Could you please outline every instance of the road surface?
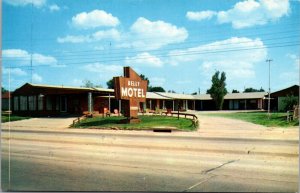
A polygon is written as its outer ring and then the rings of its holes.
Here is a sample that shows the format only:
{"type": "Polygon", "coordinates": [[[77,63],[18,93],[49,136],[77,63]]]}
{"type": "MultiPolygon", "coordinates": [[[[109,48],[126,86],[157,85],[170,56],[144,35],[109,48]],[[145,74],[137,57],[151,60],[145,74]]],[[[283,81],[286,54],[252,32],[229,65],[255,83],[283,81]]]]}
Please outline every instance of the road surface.
{"type": "MultiPolygon", "coordinates": [[[[198,132],[155,133],[150,131],[115,131],[67,129],[67,124],[62,125],[62,120],[50,119],[38,119],[19,121],[9,124],[2,124],[2,189],[14,191],[175,191],[208,192],[212,191],[283,192],[294,192],[298,190],[298,175],[299,171],[298,160],[298,128],[282,129],[256,127],[252,130],[244,130],[232,123],[232,130],[228,125],[223,128],[210,127],[205,117],[201,117],[203,123],[198,132]]],[[[219,125],[216,119],[215,125],[219,125]]],[[[224,121],[222,117],[219,121],[224,121]]]]}

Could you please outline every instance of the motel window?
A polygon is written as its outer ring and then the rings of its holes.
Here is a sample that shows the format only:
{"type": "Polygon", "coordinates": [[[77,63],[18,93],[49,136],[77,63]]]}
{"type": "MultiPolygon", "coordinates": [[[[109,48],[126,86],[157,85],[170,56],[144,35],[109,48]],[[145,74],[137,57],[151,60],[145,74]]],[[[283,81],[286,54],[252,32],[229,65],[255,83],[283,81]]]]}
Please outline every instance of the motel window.
{"type": "Polygon", "coordinates": [[[26,111],[27,109],[27,96],[20,96],[20,110],[22,111],[26,111]]]}
{"type": "Polygon", "coordinates": [[[46,110],[52,110],[52,102],[51,97],[48,96],[46,99],[46,110]]]}
{"type": "Polygon", "coordinates": [[[13,100],[14,100],[14,111],[18,111],[19,109],[19,97],[15,96],[13,100]]]}
{"type": "Polygon", "coordinates": [[[32,111],[36,110],[36,96],[29,96],[28,99],[29,106],[29,110],[32,111]]]}
{"type": "Polygon", "coordinates": [[[43,110],[43,97],[45,96],[39,95],[38,98],[38,110],[43,110]]]}
{"type": "Polygon", "coordinates": [[[55,109],[57,111],[59,111],[59,96],[56,96],[56,100],[55,109]]]}

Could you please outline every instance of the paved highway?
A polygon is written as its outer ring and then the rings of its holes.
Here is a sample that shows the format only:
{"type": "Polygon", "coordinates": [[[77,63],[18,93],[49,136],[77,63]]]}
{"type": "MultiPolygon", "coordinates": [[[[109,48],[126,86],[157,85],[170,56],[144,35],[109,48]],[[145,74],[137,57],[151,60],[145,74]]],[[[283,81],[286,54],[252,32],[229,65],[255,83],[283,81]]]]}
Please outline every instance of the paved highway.
{"type": "Polygon", "coordinates": [[[222,129],[217,136],[186,132],[162,133],[127,131],[110,131],[67,129],[44,128],[43,130],[25,126],[20,122],[16,125],[9,127],[5,124],[2,133],[2,189],[14,191],[198,191],[232,191],[263,192],[267,191],[278,192],[294,192],[298,190],[298,173],[299,169],[298,162],[298,140],[282,137],[282,132],[274,131],[273,138],[257,137],[242,138],[232,135],[230,137],[221,135],[222,129]]]}

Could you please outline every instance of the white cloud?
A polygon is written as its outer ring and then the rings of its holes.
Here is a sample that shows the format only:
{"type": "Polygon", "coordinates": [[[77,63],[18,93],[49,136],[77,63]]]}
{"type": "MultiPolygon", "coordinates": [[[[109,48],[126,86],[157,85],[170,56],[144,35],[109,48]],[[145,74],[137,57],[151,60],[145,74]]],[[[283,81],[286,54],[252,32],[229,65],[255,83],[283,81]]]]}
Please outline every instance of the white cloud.
{"type": "MultiPolygon", "coordinates": [[[[28,65],[30,64],[31,56],[27,51],[20,49],[7,49],[2,51],[3,61],[4,63],[8,62],[19,65],[28,65]]],[[[58,62],[56,58],[51,56],[48,56],[37,53],[33,53],[32,56],[32,61],[33,65],[47,65],[56,66],[58,62]]]]}
{"type": "Polygon", "coordinates": [[[294,64],[295,69],[299,70],[300,60],[299,56],[298,56],[294,54],[287,54],[286,56],[293,61],[293,66],[294,64]]]}
{"type": "Polygon", "coordinates": [[[32,76],[32,78],[33,82],[37,82],[38,83],[42,82],[42,80],[43,80],[41,76],[36,73],[35,72],[32,76]]]}
{"type": "Polygon", "coordinates": [[[207,19],[207,20],[212,18],[213,16],[217,14],[217,12],[208,10],[207,11],[193,12],[191,11],[187,12],[186,17],[190,20],[199,21],[207,19]]]}
{"type": "Polygon", "coordinates": [[[87,64],[81,67],[81,69],[82,69],[89,72],[98,73],[96,74],[101,74],[101,76],[106,77],[104,78],[110,77],[110,78],[114,76],[121,76],[123,72],[123,66],[119,65],[109,65],[103,64],[96,62],[98,63],[87,64]]]}
{"type": "Polygon", "coordinates": [[[60,9],[60,8],[57,4],[53,4],[49,6],[49,10],[52,12],[61,10],[60,9]]]}
{"type": "Polygon", "coordinates": [[[179,80],[174,83],[178,84],[190,84],[193,82],[190,80],[179,80]]]}
{"type": "Polygon", "coordinates": [[[286,83],[284,84],[288,86],[295,84],[299,84],[299,71],[295,70],[295,71],[282,72],[279,76],[279,78],[284,82],[282,83],[286,83]]]}
{"type": "Polygon", "coordinates": [[[2,52],[2,56],[5,58],[19,58],[26,59],[30,58],[30,56],[27,51],[19,49],[6,49],[8,50],[3,50],[2,52]]]}
{"type": "Polygon", "coordinates": [[[104,50],[106,48],[103,46],[95,46],[94,49],[100,51],[104,50]]]}
{"type": "Polygon", "coordinates": [[[228,77],[235,78],[254,78],[255,76],[254,65],[260,62],[264,62],[267,55],[267,51],[263,43],[260,39],[254,39],[233,37],[226,40],[214,42],[209,44],[202,45],[184,50],[177,50],[169,52],[169,63],[173,65],[185,64],[191,63],[197,61],[200,65],[199,69],[210,76],[215,70],[225,71],[228,75],[228,77]],[[231,52],[226,52],[229,50],[236,50],[231,52]],[[253,48],[261,48],[259,49],[251,49],[253,48]]]}
{"type": "Polygon", "coordinates": [[[150,79],[149,77],[150,84],[153,86],[163,86],[166,80],[164,79],[166,78],[156,77],[151,77],[150,79]]]}
{"type": "Polygon", "coordinates": [[[78,86],[79,86],[83,84],[83,80],[78,79],[74,78],[76,79],[73,79],[71,85],[78,86]]]}
{"type": "Polygon", "coordinates": [[[86,13],[88,12],[84,12],[77,14],[78,15],[72,17],[72,24],[77,27],[80,28],[86,29],[100,27],[104,26],[108,26],[112,27],[116,26],[120,23],[118,18],[113,16],[113,15],[102,10],[93,10],[93,11],[86,13]]]}
{"type": "Polygon", "coordinates": [[[109,30],[104,30],[98,31],[93,34],[92,35],[92,39],[98,41],[104,39],[109,39],[118,40],[120,39],[120,35],[119,31],[118,31],[115,29],[111,29],[109,30]]]}
{"type": "Polygon", "coordinates": [[[291,68],[286,68],[287,71],[281,72],[279,76],[279,78],[283,81],[288,85],[297,84],[299,84],[299,67],[300,63],[299,56],[298,56],[294,54],[287,54],[286,56],[289,58],[292,63],[292,64],[291,68]]]}
{"type": "Polygon", "coordinates": [[[13,6],[24,6],[33,4],[34,7],[39,8],[40,8],[46,4],[46,0],[6,0],[2,1],[13,6]]]}
{"type": "Polygon", "coordinates": [[[187,12],[187,16],[190,20],[192,17],[194,20],[209,19],[214,15],[217,16],[217,19],[220,24],[225,23],[231,23],[234,28],[239,29],[259,25],[263,25],[271,21],[279,20],[280,18],[289,14],[290,8],[289,0],[244,0],[246,1],[241,1],[235,4],[232,9],[217,12],[217,15],[214,11],[208,12],[210,11],[202,12],[187,12]],[[189,18],[188,15],[191,17],[189,18]]]}
{"type": "Polygon", "coordinates": [[[62,43],[80,43],[93,42],[100,41],[104,39],[119,40],[121,35],[120,34],[116,29],[111,29],[109,30],[100,30],[96,32],[91,35],[84,35],[86,36],[80,35],[76,36],[70,35],[68,35],[64,37],[59,37],[57,38],[57,42],[62,43]]]}
{"type": "Polygon", "coordinates": [[[68,35],[64,37],[58,37],[57,40],[58,43],[80,43],[89,42],[90,40],[89,36],[81,36],[83,35],[76,36],[68,35]]]}
{"type": "Polygon", "coordinates": [[[57,64],[57,60],[53,57],[51,56],[47,56],[40,54],[34,53],[32,57],[33,59],[33,63],[42,64],[48,64],[46,65],[50,64],[54,65],[57,64]]]}
{"type": "Polygon", "coordinates": [[[132,57],[126,57],[125,62],[127,65],[140,66],[160,67],[164,66],[163,65],[163,62],[157,57],[150,54],[146,52],[142,52],[144,53],[137,54],[136,56],[132,57]]]}
{"type": "Polygon", "coordinates": [[[133,40],[130,45],[133,47],[136,47],[146,49],[148,48],[149,50],[153,49],[157,49],[163,46],[174,43],[180,43],[186,40],[188,36],[188,34],[187,30],[183,27],[179,28],[176,26],[169,23],[167,23],[163,21],[150,21],[142,17],[139,17],[131,27],[130,30],[129,39],[133,40]]]}
{"type": "Polygon", "coordinates": [[[12,76],[24,76],[28,74],[23,70],[19,68],[10,68],[12,69],[7,68],[3,68],[3,74],[6,75],[10,74],[12,76]]]}

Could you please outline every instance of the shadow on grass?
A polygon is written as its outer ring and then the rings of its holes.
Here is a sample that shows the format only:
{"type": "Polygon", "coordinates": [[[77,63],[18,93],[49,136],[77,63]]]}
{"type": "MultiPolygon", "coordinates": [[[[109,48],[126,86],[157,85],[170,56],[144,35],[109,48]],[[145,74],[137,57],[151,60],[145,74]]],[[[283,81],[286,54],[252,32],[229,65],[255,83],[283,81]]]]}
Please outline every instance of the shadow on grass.
{"type": "Polygon", "coordinates": [[[87,126],[98,126],[112,124],[121,124],[120,121],[121,120],[123,119],[102,119],[104,120],[98,119],[100,120],[93,121],[81,122],[80,126],[86,127],[87,126]]]}

